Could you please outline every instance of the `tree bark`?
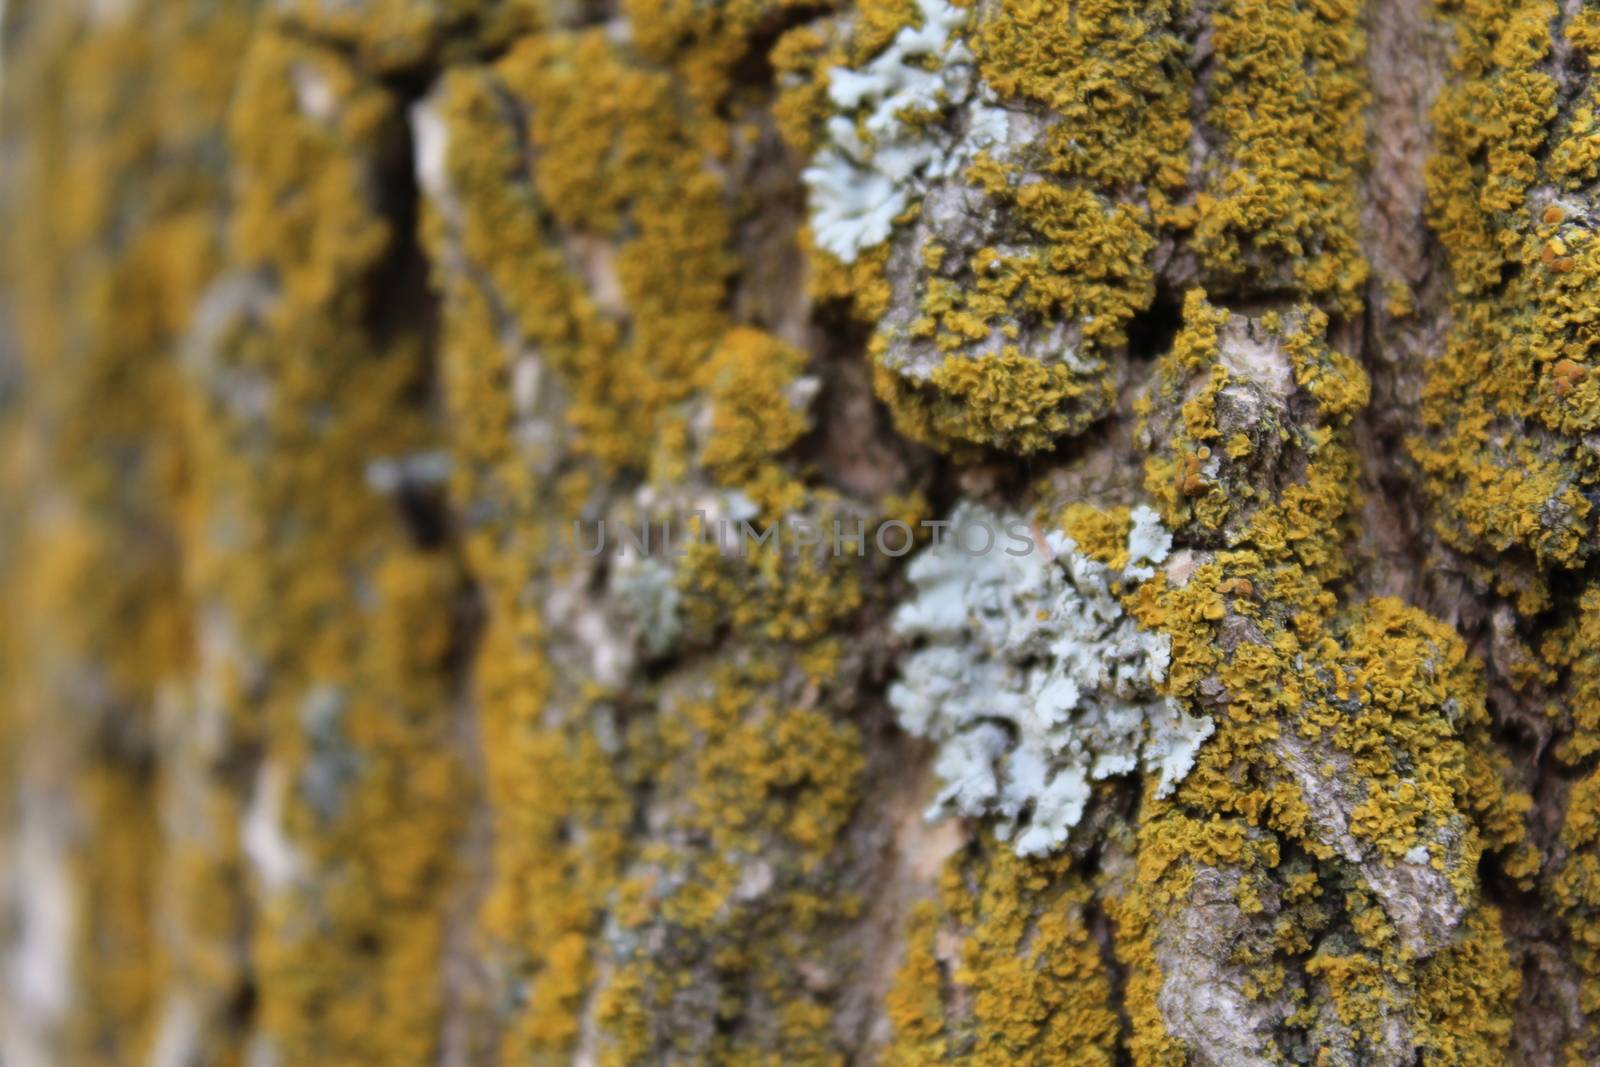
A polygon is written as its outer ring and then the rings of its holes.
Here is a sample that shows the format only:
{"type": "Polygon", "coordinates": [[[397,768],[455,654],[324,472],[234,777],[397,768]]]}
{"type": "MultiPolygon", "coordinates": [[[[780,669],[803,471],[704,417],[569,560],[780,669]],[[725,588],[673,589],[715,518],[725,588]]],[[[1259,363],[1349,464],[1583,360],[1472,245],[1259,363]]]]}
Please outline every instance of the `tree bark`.
{"type": "Polygon", "coordinates": [[[1572,1065],[1600,1062],[1600,90],[1600,11],[1571,0],[620,0],[0,0],[0,767],[0,1060],[3,1064],[699,1064],[1572,1065]]]}

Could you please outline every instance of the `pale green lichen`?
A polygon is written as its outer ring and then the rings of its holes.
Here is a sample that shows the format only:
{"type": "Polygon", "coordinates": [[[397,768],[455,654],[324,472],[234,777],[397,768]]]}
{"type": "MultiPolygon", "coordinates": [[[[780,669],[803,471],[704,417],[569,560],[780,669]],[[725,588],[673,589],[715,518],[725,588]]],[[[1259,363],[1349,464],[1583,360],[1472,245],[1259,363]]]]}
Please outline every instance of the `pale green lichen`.
{"type": "Polygon", "coordinates": [[[1166,637],[1140,631],[1116,600],[1115,590],[1153,575],[1171,543],[1150,509],[1137,509],[1120,572],[1081,554],[1072,538],[1054,531],[1037,543],[1025,522],[964,506],[953,514],[944,542],[925,549],[907,569],[917,595],[897,609],[892,627],[898,637],[927,642],[907,657],[888,697],[903,728],[940,745],[934,769],[945,785],[929,815],[947,808],[972,817],[997,816],[1001,840],[1013,838],[1018,855],[1042,855],[1060,847],[1083,814],[1094,781],[1143,768],[1158,779],[1157,795],[1168,795],[1193,764],[1196,750],[1214,728],[1209,718],[1191,718],[1155,690],[1164,679],[1169,653],[1166,637]]]}

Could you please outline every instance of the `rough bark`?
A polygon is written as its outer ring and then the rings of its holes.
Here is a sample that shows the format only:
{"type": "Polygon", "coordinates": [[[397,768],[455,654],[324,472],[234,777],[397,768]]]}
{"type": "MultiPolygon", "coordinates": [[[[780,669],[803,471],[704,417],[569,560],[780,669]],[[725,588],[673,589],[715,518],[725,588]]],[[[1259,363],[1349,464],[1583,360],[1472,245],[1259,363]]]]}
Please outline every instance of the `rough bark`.
{"type": "Polygon", "coordinates": [[[34,1064],[926,1063],[1208,1065],[1578,1064],[1600,1061],[1600,104],[1600,11],[1569,0],[820,0],[10,0],[0,4],[0,902],[0,1063],[34,1064]],[[617,531],[688,518],[785,530],[779,545],[616,552],[617,531]],[[1024,530],[1027,560],[964,556],[931,524],[980,515],[1024,530]]]}

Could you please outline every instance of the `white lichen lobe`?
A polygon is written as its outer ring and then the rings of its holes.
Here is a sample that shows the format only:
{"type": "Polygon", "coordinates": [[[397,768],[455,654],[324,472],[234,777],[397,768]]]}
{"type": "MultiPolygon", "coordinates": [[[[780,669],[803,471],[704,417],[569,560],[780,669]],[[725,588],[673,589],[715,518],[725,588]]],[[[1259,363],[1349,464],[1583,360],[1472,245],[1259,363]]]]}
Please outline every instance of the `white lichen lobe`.
{"type": "Polygon", "coordinates": [[[828,72],[829,100],[839,112],[826,125],[827,142],[803,174],[809,190],[813,234],[818,245],[845,262],[853,262],[860,252],[886,241],[896,220],[928,181],[953,176],[970,163],[980,149],[1005,141],[1009,119],[979,78],[971,52],[958,35],[969,13],[942,0],[918,0],[921,25],[902,28],[886,49],[859,70],[836,66],[828,72]]]}
{"type": "MultiPolygon", "coordinates": [[[[1171,539],[1152,510],[1134,509],[1127,567],[1119,572],[1080,553],[1071,537],[1056,531],[1025,552],[1017,541],[997,540],[989,553],[967,552],[959,535],[926,549],[907,569],[917,594],[896,612],[891,626],[899,637],[924,642],[906,660],[888,698],[903,728],[939,744],[935,770],[944,786],[928,815],[952,811],[971,817],[995,817],[1003,840],[1014,837],[1018,855],[1043,855],[1062,845],[1083,814],[1092,781],[1144,769],[1158,778],[1158,795],[1167,795],[1189,771],[1200,745],[1214,728],[1210,718],[1191,716],[1157,690],[1169,665],[1170,638],[1140,629],[1122,609],[1117,590],[1149,577],[1169,552],[1171,539]]],[[[964,504],[951,520],[953,530],[980,523],[994,530],[1014,529],[1016,521],[964,504]]]]}

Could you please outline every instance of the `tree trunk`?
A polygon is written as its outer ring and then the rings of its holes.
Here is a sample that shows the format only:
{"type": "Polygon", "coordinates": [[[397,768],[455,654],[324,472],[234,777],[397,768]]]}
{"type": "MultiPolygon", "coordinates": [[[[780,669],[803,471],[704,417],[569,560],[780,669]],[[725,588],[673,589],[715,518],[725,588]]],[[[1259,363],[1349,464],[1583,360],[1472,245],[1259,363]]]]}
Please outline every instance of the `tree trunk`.
{"type": "Polygon", "coordinates": [[[1,1064],[697,1064],[1572,1065],[1600,1062],[1600,88],[1600,9],[1565,0],[683,0],[0,0],[0,752],[1,1064]]]}

